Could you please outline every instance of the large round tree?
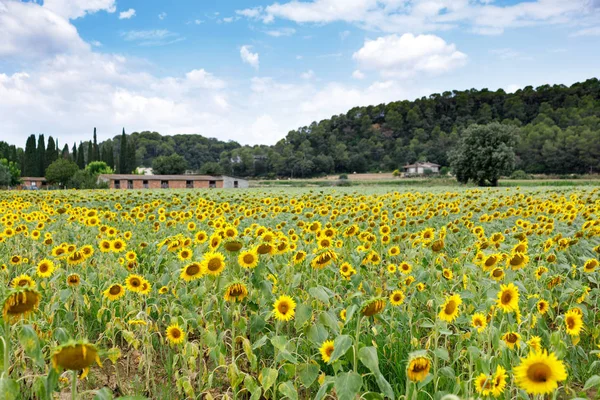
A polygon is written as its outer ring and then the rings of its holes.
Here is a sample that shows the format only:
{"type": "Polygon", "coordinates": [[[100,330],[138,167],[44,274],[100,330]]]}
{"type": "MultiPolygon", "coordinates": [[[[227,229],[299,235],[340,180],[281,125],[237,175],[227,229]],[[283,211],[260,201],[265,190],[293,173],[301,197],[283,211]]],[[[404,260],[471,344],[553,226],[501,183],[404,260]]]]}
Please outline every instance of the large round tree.
{"type": "Polygon", "coordinates": [[[471,125],[463,131],[458,144],[450,153],[450,162],[457,179],[460,183],[474,182],[480,186],[497,186],[499,177],[510,174],[514,168],[516,158],[514,150],[518,139],[519,128],[495,122],[485,125],[471,125]]]}

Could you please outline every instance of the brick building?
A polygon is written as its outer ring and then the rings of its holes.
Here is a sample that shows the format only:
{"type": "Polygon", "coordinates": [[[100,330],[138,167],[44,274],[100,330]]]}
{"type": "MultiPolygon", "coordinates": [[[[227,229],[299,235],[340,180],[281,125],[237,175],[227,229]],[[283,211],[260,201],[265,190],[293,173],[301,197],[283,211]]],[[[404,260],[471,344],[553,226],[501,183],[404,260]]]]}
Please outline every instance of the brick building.
{"type": "Polygon", "coordinates": [[[43,177],[22,177],[21,180],[22,181],[21,186],[22,189],[34,190],[47,188],[47,183],[45,178],[43,177]]]}
{"type": "Polygon", "coordinates": [[[110,189],[187,189],[214,188],[247,188],[249,184],[247,180],[225,176],[194,175],[144,175],[122,174],[107,174],[99,176],[99,180],[108,183],[110,189]]]}

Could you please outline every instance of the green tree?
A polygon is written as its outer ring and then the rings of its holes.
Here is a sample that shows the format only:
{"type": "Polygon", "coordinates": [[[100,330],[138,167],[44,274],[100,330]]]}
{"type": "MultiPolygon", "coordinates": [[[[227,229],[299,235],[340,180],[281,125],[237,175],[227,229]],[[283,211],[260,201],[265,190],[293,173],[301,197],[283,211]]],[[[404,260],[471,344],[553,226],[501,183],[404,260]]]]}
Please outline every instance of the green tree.
{"type": "Polygon", "coordinates": [[[77,154],[76,163],[79,169],[83,169],[85,166],[85,160],[84,147],[82,142],[80,142],[80,143],[77,150],[77,154]]]}
{"type": "Polygon", "coordinates": [[[58,154],[56,146],[56,142],[54,140],[52,136],[49,136],[46,150],[45,155],[45,165],[44,169],[45,169],[53,162],[58,158],[58,154]]]}
{"type": "Polygon", "coordinates": [[[85,162],[85,166],[94,160],[94,150],[92,141],[90,141],[88,142],[87,151],[87,156],[85,162]]]}
{"type": "Polygon", "coordinates": [[[90,163],[85,167],[85,170],[90,172],[90,173],[94,175],[105,174],[111,174],[115,172],[104,162],[102,161],[95,161],[90,163]]]}
{"type": "Polygon", "coordinates": [[[31,177],[37,176],[38,169],[36,143],[35,135],[30,135],[27,140],[24,155],[23,170],[24,176],[31,177]]]}
{"type": "Polygon", "coordinates": [[[169,156],[162,156],[155,158],[152,164],[153,173],[159,175],[178,174],[182,174],[187,170],[188,164],[186,160],[181,156],[177,154],[174,154],[169,156]]]}
{"type": "Polygon", "coordinates": [[[481,186],[489,185],[497,187],[499,177],[503,175],[509,175],[514,168],[516,159],[514,149],[516,145],[519,132],[518,128],[511,125],[505,125],[495,122],[485,125],[472,125],[465,129],[457,146],[450,154],[451,165],[458,181],[462,183],[472,181],[481,186]]]}
{"type": "Polygon", "coordinates": [[[126,174],[131,172],[127,158],[128,154],[127,139],[124,128],[123,129],[120,141],[120,147],[118,163],[118,173],[122,174],[126,174]]]}
{"type": "Polygon", "coordinates": [[[5,159],[0,159],[0,165],[1,165],[7,168],[9,172],[11,177],[9,182],[8,185],[14,186],[19,184],[21,180],[20,178],[21,174],[21,170],[19,168],[17,163],[4,158],[5,159]]]}
{"type": "Polygon", "coordinates": [[[96,128],[94,126],[93,141],[93,152],[91,161],[100,161],[100,152],[97,140],[96,128]]]}
{"type": "Polygon", "coordinates": [[[12,178],[10,171],[5,165],[1,164],[0,165],[0,187],[2,187],[9,186],[11,182],[12,178]]]}
{"type": "Polygon", "coordinates": [[[40,134],[38,137],[37,150],[37,163],[38,165],[37,170],[36,177],[43,177],[45,173],[46,165],[45,158],[45,154],[46,150],[44,134],[40,134]]]}
{"type": "Polygon", "coordinates": [[[199,170],[200,174],[209,175],[214,175],[214,176],[223,174],[223,169],[221,165],[219,163],[215,162],[207,162],[202,165],[199,170]]]}
{"type": "Polygon", "coordinates": [[[75,174],[79,169],[77,164],[72,161],[64,159],[58,159],[51,164],[46,171],[46,180],[51,184],[57,184],[63,188],[75,174]]]}
{"type": "Polygon", "coordinates": [[[69,148],[67,144],[64,145],[61,155],[61,158],[67,159],[71,159],[70,158],[69,148]]]}

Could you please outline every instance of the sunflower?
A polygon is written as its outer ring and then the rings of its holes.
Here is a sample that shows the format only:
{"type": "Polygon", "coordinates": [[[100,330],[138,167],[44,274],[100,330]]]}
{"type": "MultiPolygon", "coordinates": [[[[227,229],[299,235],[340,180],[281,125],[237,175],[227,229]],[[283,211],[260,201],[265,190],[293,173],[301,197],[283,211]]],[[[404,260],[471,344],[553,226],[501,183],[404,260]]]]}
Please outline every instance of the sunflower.
{"type": "Polygon", "coordinates": [[[488,396],[492,394],[493,388],[493,378],[483,373],[482,373],[475,378],[475,388],[477,392],[483,396],[488,396]]]}
{"type": "Polygon", "coordinates": [[[401,305],[404,301],[405,297],[404,293],[400,290],[395,290],[390,294],[389,298],[390,302],[393,306],[397,306],[401,305]]]}
{"type": "Polygon", "coordinates": [[[586,261],[583,268],[585,273],[592,273],[599,265],[599,261],[596,259],[590,259],[586,261]]]}
{"type": "Polygon", "coordinates": [[[111,251],[117,253],[125,250],[126,246],[126,242],[121,239],[116,239],[111,242],[111,251]]]}
{"type": "Polygon", "coordinates": [[[83,370],[84,371],[80,378],[83,379],[87,374],[91,365],[95,362],[100,366],[102,366],[97,348],[85,340],[75,341],[72,340],[67,343],[56,348],[52,352],[51,359],[52,365],[55,370],[64,369],[75,371],[83,370]]]}
{"type": "Polygon", "coordinates": [[[381,312],[385,307],[386,303],[385,298],[374,298],[363,303],[361,310],[361,314],[368,317],[373,316],[381,312]]]}
{"type": "Polygon", "coordinates": [[[519,341],[521,337],[517,332],[507,332],[502,336],[502,340],[505,342],[509,349],[513,349],[516,347],[514,346],[519,346],[519,341]]]}
{"type": "Polygon", "coordinates": [[[490,272],[490,276],[493,280],[497,281],[501,281],[504,277],[505,275],[504,270],[500,267],[494,267],[490,272]]]}
{"type": "Polygon", "coordinates": [[[77,251],[73,251],[67,258],[67,263],[70,265],[76,265],[80,264],[85,261],[85,257],[82,252],[77,251]]]}
{"type": "Polygon", "coordinates": [[[540,336],[532,336],[530,340],[526,342],[529,347],[535,352],[540,352],[542,349],[542,340],[540,336]]]}
{"type": "Polygon", "coordinates": [[[441,319],[450,323],[454,321],[459,313],[459,308],[462,303],[461,297],[457,294],[447,297],[444,303],[441,307],[441,310],[438,315],[441,319]]]}
{"type": "Polygon", "coordinates": [[[238,257],[238,263],[241,267],[246,268],[251,268],[249,269],[255,268],[258,264],[259,259],[258,254],[255,250],[248,250],[240,253],[238,257]]]}
{"type": "Polygon", "coordinates": [[[548,311],[550,306],[547,300],[542,299],[537,302],[536,307],[538,311],[541,315],[543,315],[548,311]]]}
{"type": "Polygon", "coordinates": [[[105,253],[111,251],[111,242],[108,240],[103,240],[99,243],[99,247],[100,251],[105,253]]]}
{"type": "Polygon", "coordinates": [[[569,335],[574,336],[578,336],[583,328],[583,323],[581,311],[575,308],[568,311],[565,315],[565,323],[566,331],[569,335]]]}
{"type": "Polygon", "coordinates": [[[241,250],[243,246],[242,242],[238,240],[229,240],[225,242],[224,246],[225,250],[229,251],[230,252],[237,252],[241,250]]]}
{"type": "Polygon", "coordinates": [[[492,397],[499,397],[503,393],[506,386],[506,381],[508,377],[506,371],[502,366],[498,365],[494,374],[493,379],[493,384],[492,397]]]}
{"type": "Polygon", "coordinates": [[[345,262],[341,264],[339,269],[340,273],[344,278],[349,279],[352,275],[356,274],[356,270],[352,267],[350,263],[346,262],[345,262]]]}
{"type": "Polygon", "coordinates": [[[216,252],[210,252],[205,254],[202,264],[204,274],[208,274],[210,275],[217,276],[221,274],[225,268],[225,260],[223,254],[216,252]]]}
{"type": "Polygon", "coordinates": [[[125,294],[125,289],[122,285],[118,284],[113,284],[103,292],[103,295],[112,301],[116,300],[124,296],[125,294]]]}
{"type": "Polygon", "coordinates": [[[193,253],[190,249],[186,248],[184,248],[180,250],[178,254],[178,258],[179,260],[184,261],[188,260],[192,257],[193,253]]]}
{"type": "Polygon", "coordinates": [[[493,376],[489,376],[482,373],[475,379],[475,383],[476,391],[483,396],[489,396],[498,397],[503,393],[506,386],[506,380],[508,376],[505,369],[502,366],[498,365],[495,372],[493,376]]]}
{"type": "Polygon", "coordinates": [[[410,380],[414,382],[421,382],[425,380],[429,373],[431,366],[431,360],[426,356],[424,352],[418,352],[418,353],[411,355],[407,368],[407,375],[410,380]]]}
{"type": "Polygon", "coordinates": [[[294,255],[293,260],[294,264],[298,264],[302,262],[306,257],[306,255],[307,255],[305,251],[299,251],[294,255]]]}
{"type": "Polygon", "coordinates": [[[558,360],[555,354],[546,351],[536,352],[532,352],[526,357],[521,359],[521,363],[513,369],[516,383],[520,388],[533,395],[542,395],[552,393],[558,386],[558,382],[566,380],[567,374],[566,369],[562,361],[558,360]]]}
{"type": "Polygon", "coordinates": [[[471,323],[472,327],[476,329],[480,333],[486,328],[487,324],[487,320],[484,314],[480,313],[474,313],[471,319],[471,323]]]}
{"type": "Polygon", "coordinates": [[[16,277],[12,280],[11,285],[13,288],[26,287],[35,287],[35,283],[29,275],[23,274],[16,277]]]}
{"type": "Polygon", "coordinates": [[[79,275],[75,273],[67,276],[67,284],[72,287],[75,287],[79,285],[81,281],[81,279],[79,275]]]}
{"type": "Polygon", "coordinates": [[[508,267],[514,270],[518,270],[524,268],[527,264],[529,261],[529,256],[523,253],[513,253],[507,260],[507,267],[508,267]]]}
{"type": "Polygon", "coordinates": [[[347,312],[346,309],[342,309],[339,314],[340,318],[342,321],[346,321],[346,316],[347,312]]]}
{"type": "Polygon", "coordinates": [[[453,278],[453,274],[451,270],[447,268],[444,268],[442,272],[442,275],[445,279],[450,280],[453,278]]]}
{"type": "Polygon", "coordinates": [[[398,267],[401,273],[404,274],[410,274],[412,270],[412,265],[407,262],[402,262],[398,267]]]}
{"type": "Polygon", "coordinates": [[[290,297],[286,295],[282,295],[274,302],[273,307],[274,307],[273,312],[277,320],[282,321],[288,321],[294,318],[296,304],[294,300],[290,297]]]}
{"type": "Polygon", "coordinates": [[[536,279],[539,280],[543,275],[544,274],[548,272],[548,270],[546,267],[542,266],[536,269],[535,274],[536,279]]]}
{"type": "Polygon", "coordinates": [[[224,300],[230,302],[242,301],[248,294],[248,289],[243,283],[237,282],[231,284],[226,288],[224,296],[224,300]]]}
{"type": "Polygon", "coordinates": [[[29,287],[21,288],[20,286],[19,288],[11,290],[5,299],[3,305],[3,316],[5,320],[13,321],[16,320],[22,316],[25,317],[35,309],[38,307],[41,297],[40,293],[34,289],[29,287]]]}
{"type": "Polygon", "coordinates": [[[389,274],[395,274],[397,270],[397,266],[394,264],[388,264],[386,268],[389,274]]]}
{"type": "Polygon", "coordinates": [[[501,285],[500,290],[497,296],[498,297],[497,302],[498,306],[506,313],[516,311],[519,309],[519,292],[517,287],[512,283],[507,284],[509,285],[501,285]]]}
{"type": "Polygon", "coordinates": [[[22,261],[22,260],[21,256],[17,255],[13,255],[10,259],[10,264],[15,265],[19,265],[22,261]]]}
{"type": "Polygon", "coordinates": [[[145,279],[143,279],[140,289],[138,293],[144,295],[150,294],[152,287],[150,283],[150,282],[145,279]]]}
{"type": "Polygon", "coordinates": [[[181,328],[176,323],[167,327],[166,332],[166,336],[169,342],[173,345],[177,345],[183,343],[185,339],[185,334],[181,328]]]}
{"type": "Polygon", "coordinates": [[[185,280],[187,282],[194,280],[195,280],[201,277],[203,272],[201,263],[193,262],[182,268],[180,276],[180,278],[185,280]]]}
{"type": "Polygon", "coordinates": [[[125,282],[126,286],[127,289],[133,292],[140,292],[142,287],[142,283],[144,282],[144,278],[139,275],[131,274],[126,278],[125,282]]]}
{"type": "Polygon", "coordinates": [[[326,340],[321,346],[319,351],[324,362],[329,363],[332,354],[334,350],[334,342],[331,340],[326,340]]]}
{"type": "Polygon", "coordinates": [[[159,294],[164,294],[168,293],[168,289],[169,290],[167,286],[163,286],[158,290],[159,294]]]}

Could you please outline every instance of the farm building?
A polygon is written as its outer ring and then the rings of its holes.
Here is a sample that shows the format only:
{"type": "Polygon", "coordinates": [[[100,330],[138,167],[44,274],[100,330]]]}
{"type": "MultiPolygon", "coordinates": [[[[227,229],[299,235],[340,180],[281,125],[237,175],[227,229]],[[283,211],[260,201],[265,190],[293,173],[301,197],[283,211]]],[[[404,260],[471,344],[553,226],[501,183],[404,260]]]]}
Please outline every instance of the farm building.
{"type": "Polygon", "coordinates": [[[106,174],[99,176],[99,180],[108,183],[111,189],[181,189],[220,188],[248,188],[248,180],[224,176],[194,175],[145,175],[123,174],[106,174]]]}
{"type": "Polygon", "coordinates": [[[440,165],[434,163],[426,162],[418,162],[414,164],[405,165],[403,168],[406,175],[423,175],[427,173],[426,171],[430,171],[435,174],[439,173],[439,169],[440,165]]]}
{"type": "Polygon", "coordinates": [[[40,189],[44,189],[47,187],[47,183],[45,178],[43,177],[22,177],[21,180],[22,181],[21,188],[24,189],[35,190],[40,189]]]}

